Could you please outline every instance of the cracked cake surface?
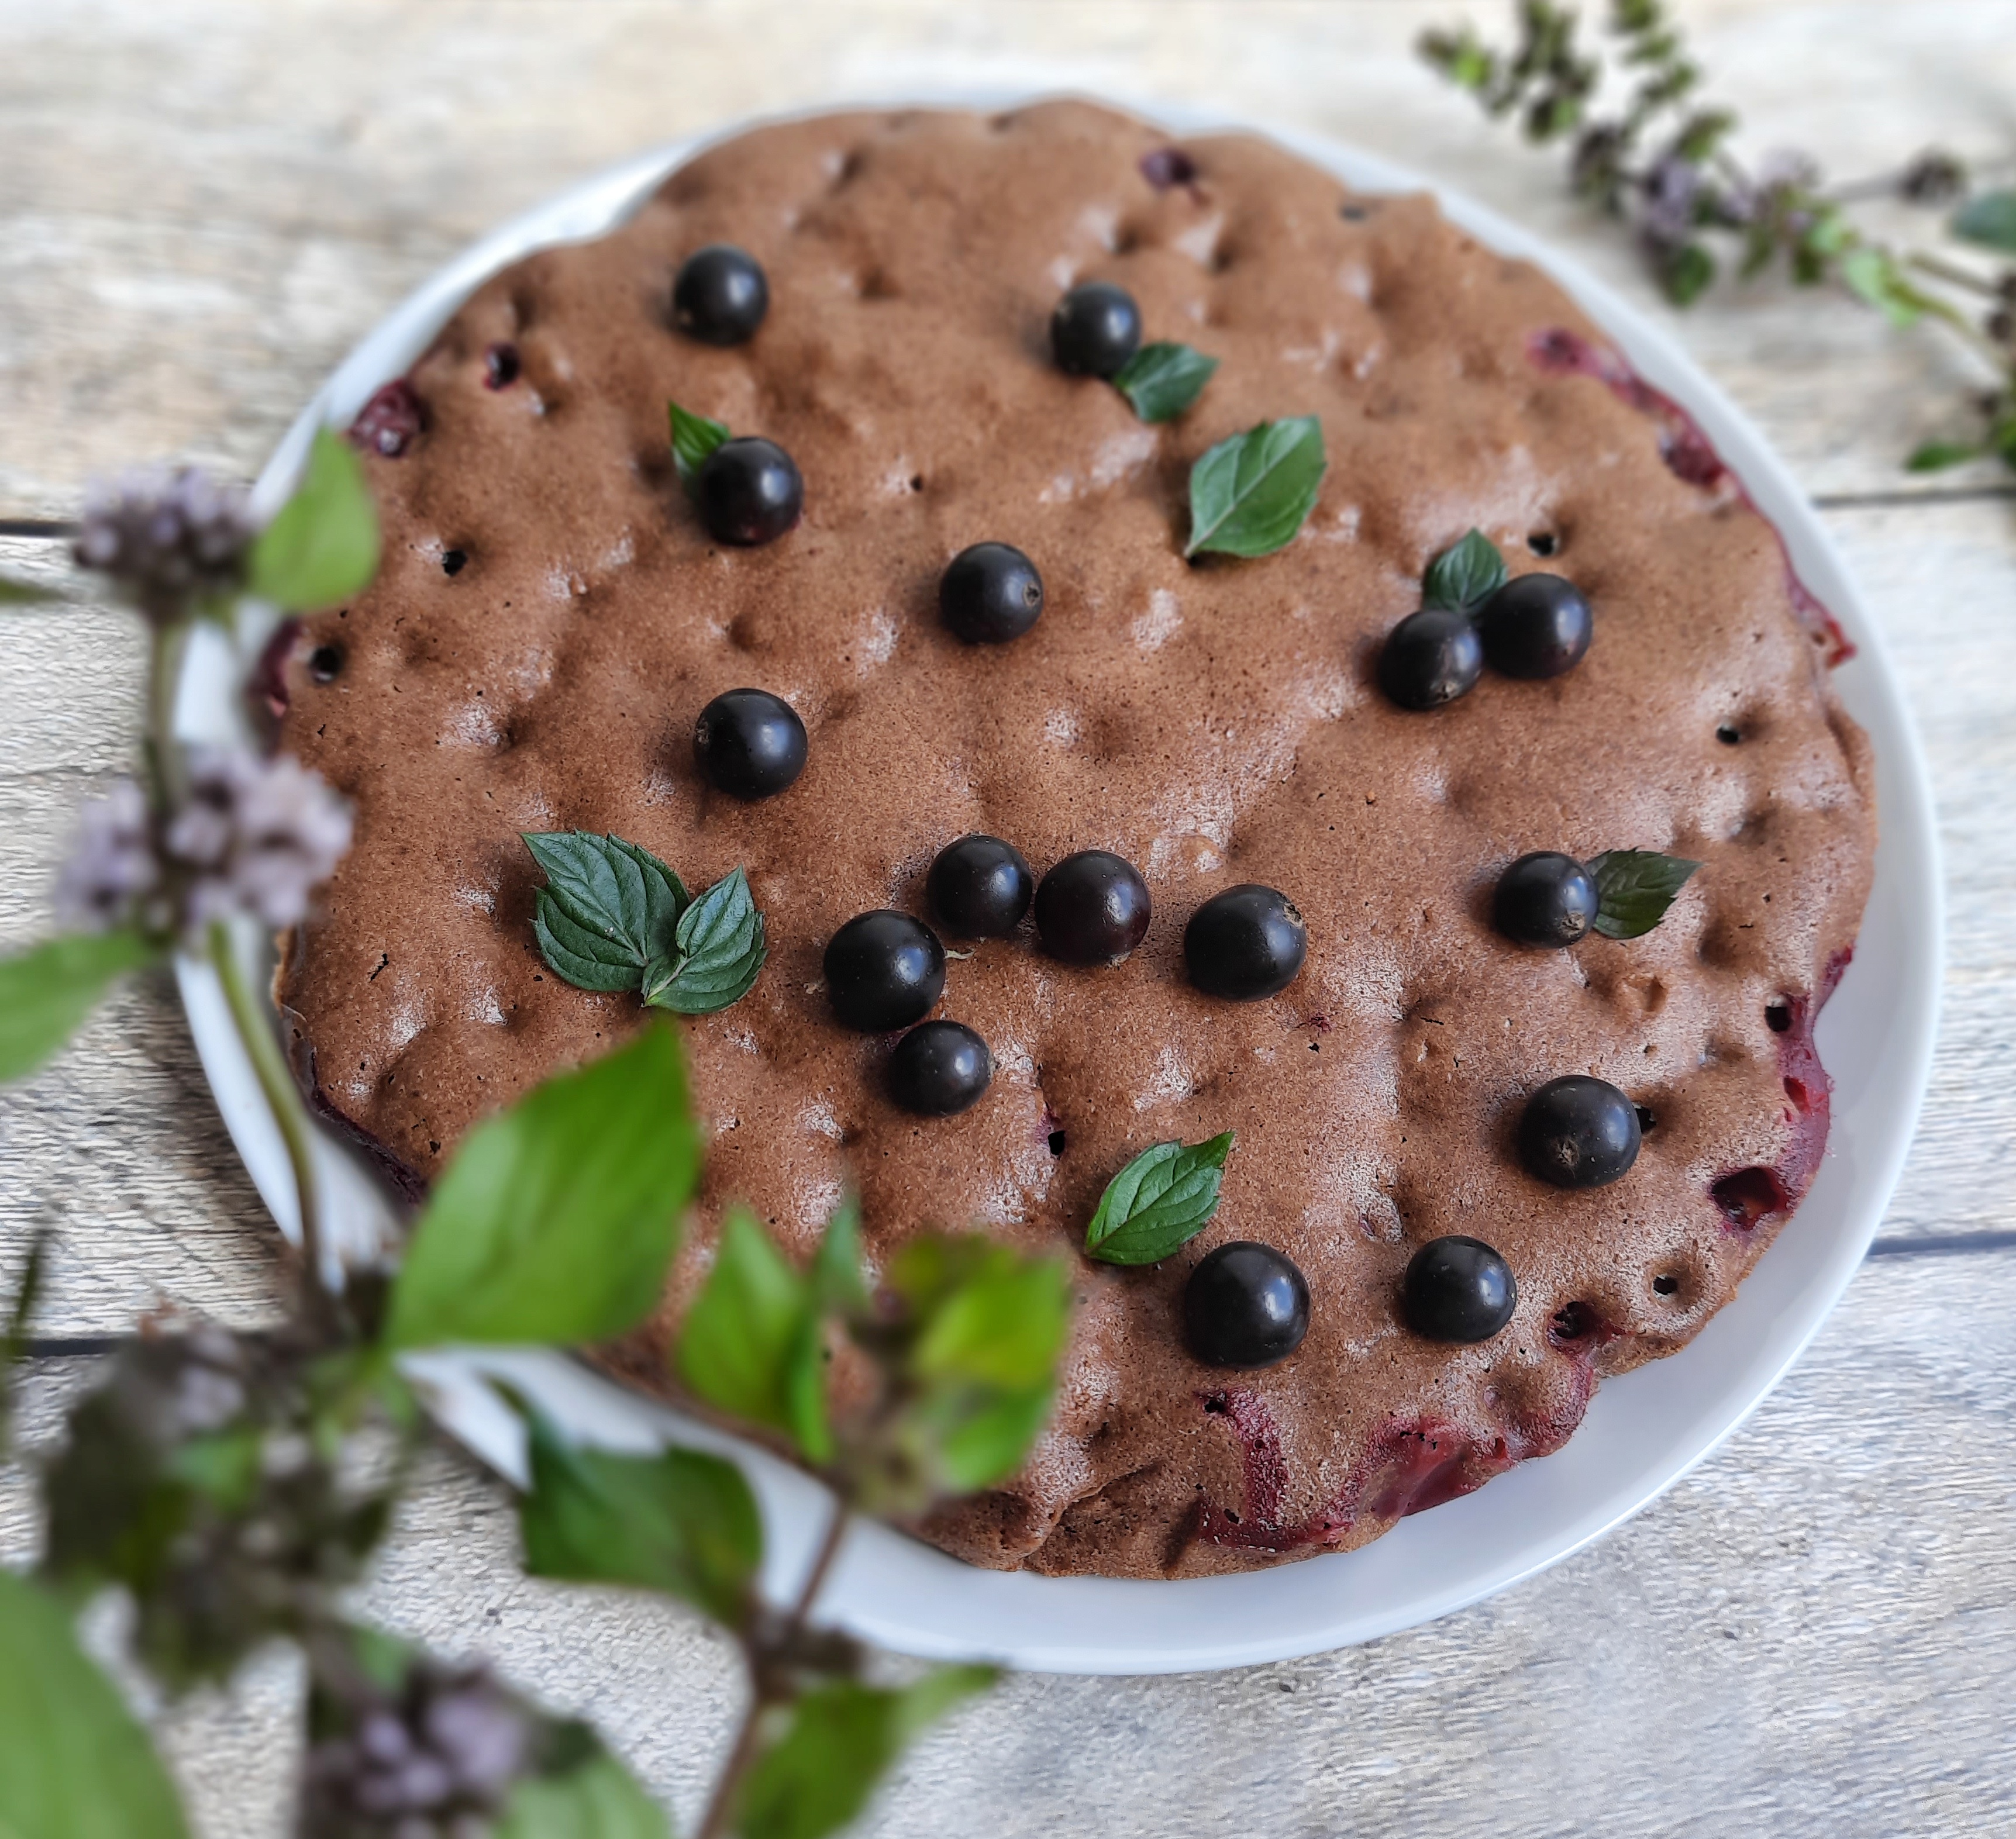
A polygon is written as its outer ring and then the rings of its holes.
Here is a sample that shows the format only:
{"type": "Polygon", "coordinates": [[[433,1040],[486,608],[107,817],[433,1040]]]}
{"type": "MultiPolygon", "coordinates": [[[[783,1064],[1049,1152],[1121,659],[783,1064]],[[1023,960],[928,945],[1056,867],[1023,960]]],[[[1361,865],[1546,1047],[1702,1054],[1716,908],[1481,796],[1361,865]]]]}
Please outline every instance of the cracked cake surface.
{"type": "Polygon", "coordinates": [[[1451,228],[1427,197],[1370,197],[1255,137],[1186,139],[1088,104],[1058,102],[1006,114],[848,113],[761,128],[700,154],[607,237],[535,254],[488,280],[359,425],[387,541],[376,585],[301,629],[282,668],[283,743],[355,801],[356,840],[316,916],[289,939],[277,986],[315,1099],[412,1189],[433,1177],[473,1120],[639,1026],[637,999],[571,988],[540,960],[524,831],[610,831],[653,851],[697,889],[743,866],[768,925],[769,963],[733,1008],[681,1024],[711,1144],[696,1224],[653,1326],[605,1358],[634,1382],[668,1389],[663,1354],[729,1200],[746,1200],[803,1258],[845,1184],[859,1189],[872,1260],[921,1228],[974,1223],[1021,1247],[1074,1251],[1109,1179],[1150,1143],[1237,1132],[1216,1218],[1159,1267],[1076,1264],[1075,1324],[1053,1423],[1015,1481],[934,1517],[926,1535],[981,1564],[1145,1576],[1201,1574],[1355,1544],[1567,1438],[1600,1377],[1680,1348],[1730,1295],[1809,1185],[1826,1139],[1827,1092],[1811,1024],[1853,945],[1874,853],[1872,760],[1827,680],[1840,636],[1791,576],[1778,538],[1680,412],[1636,381],[1554,283],[1451,228]],[[1121,964],[1088,969],[1045,956],[1030,926],[952,962],[938,1013],[979,1031],[995,1063],[985,1098],[955,1117],[913,1117],[886,1096],[889,1041],[842,1028],[820,987],[826,941],[855,914],[887,906],[925,916],[924,874],[945,844],[976,831],[1012,841],[1038,873],[1076,850],[1112,850],[1146,876],[1154,911],[1144,944],[1121,964]],[[1429,714],[1397,709],[1377,686],[1382,638],[1419,604],[1424,563],[1474,525],[1520,572],[1563,574],[1594,607],[1595,642],[1568,675],[1532,682],[1497,676],[1429,714]],[[1300,535],[1264,559],[1184,558],[1187,470],[1207,447],[1265,418],[1319,416],[1329,468],[1300,535]],[[1660,849],[1704,864],[1653,932],[1535,951],[1492,931],[1492,884],[1515,856],[1660,849]],[[1244,1238],[1287,1253],[1312,1299],[1300,1351],[1258,1373],[1202,1366],[1179,1332],[1186,1275],[1215,1246],[1244,1238]],[[1046,327],[1060,293],[1093,279],[1124,285],[1154,338],[1187,341],[1221,362],[1193,408],[1150,426],[1116,389],[1051,363],[1046,327]],[[760,549],[712,542],[681,488],[666,435],[670,401],[784,447],[804,477],[803,521],[760,549]],[[1570,1072],[1612,1081],[1651,1119],[1635,1167],[1610,1186],[1564,1192],[1526,1174],[1513,1146],[1525,1098],[1570,1072]],[[1207,897],[1247,881],[1283,890],[1307,922],[1307,962],[1284,991],[1251,1003],[1207,997],[1184,975],[1184,923],[1207,897]],[[707,789],[693,765],[694,718],[713,696],[745,685],[784,697],[808,731],[804,773],[780,796],[744,804],[707,789]],[[1412,1333],[1397,1301],[1411,1254],[1451,1233],[1487,1240],[1517,1273],[1517,1312],[1492,1341],[1452,1347],[1412,1333]],[[956,552],[986,540],[1014,544],[1040,567],[1048,600],[1033,631],[1005,646],[962,645],[939,621],[937,584],[956,552]],[[750,343],[720,349],[679,334],[669,311],[677,265],[715,242],[747,249],[768,275],[769,311],[750,343]]]}

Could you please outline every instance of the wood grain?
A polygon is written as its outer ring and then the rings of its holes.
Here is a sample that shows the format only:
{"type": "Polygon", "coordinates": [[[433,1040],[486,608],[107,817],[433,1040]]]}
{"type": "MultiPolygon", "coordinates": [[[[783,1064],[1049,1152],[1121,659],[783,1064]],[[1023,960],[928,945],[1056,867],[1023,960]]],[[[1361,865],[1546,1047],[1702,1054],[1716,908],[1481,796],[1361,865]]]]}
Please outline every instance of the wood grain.
{"type": "MultiPolygon", "coordinates": [[[[1564,245],[1671,326],[1759,423],[1818,498],[1884,626],[1922,729],[1940,805],[1951,919],[1946,1016],[1924,1127],[1874,1259],[1806,1360],[1726,1448],[1634,1523],[1537,1581],[1435,1625],[1337,1655],[1211,1676],[1136,1682],[1018,1678],[930,1739],[869,1823],[880,1834],[1620,1834],[1951,1835],[2016,1830],[2016,1770],[2000,1729],[2016,1684],[2016,1334],[2005,1299],[2016,1277],[2016,495],[1989,470],[1915,482],[1895,458],[1950,420],[1967,364],[1934,331],[1893,335],[1852,304],[1759,285],[1676,316],[1651,296],[1628,247],[1561,196],[1555,162],[1482,123],[1417,66],[1410,41],[1431,20],[1505,16],[1489,0],[723,0],[228,5],[227,0],[103,0],[86,9],[0,2],[0,520],[69,515],[87,477],[141,455],[185,453],[248,476],[326,369],[404,292],[488,225],[635,149],[755,111],[951,85],[1074,87],[1200,103],[1350,138],[1472,193],[1564,245]]],[[[216,1118],[167,983],[146,979],[119,996],[41,1078],[0,1095],[0,1273],[45,1216],[62,1229],[46,1335],[106,1333],[163,1298],[250,1323],[277,1308],[273,1234],[216,1118]]],[[[728,1650],[699,1624],[663,1607],[527,1582],[515,1571],[506,1503],[492,1484],[445,1457],[387,1548],[365,1607],[453,1651],[484,1651],[552,1702],[588,1712],[689,1817],[737,1689],[728,1650]]],[[[1984,159],[2016,154],[2016,4],[1700,0],[1681,7],[1716,88],[1750,120],[1753,148],[1800,143],[1842,175],[1891,165],[1935,139],[1984,159]]],[[[85,606],[9,616],[0,654],[0,948],[35,937],[77,798],[122,761],[136,722],[140,647],[118,615],[85,606]]],[[[204,1833],[231,1839],[281,1830],[297,1675],[279,1655],[162,1719],[204,1833]]],[[[21,1474],[0,1476],[0,1553],[24,1556],[34,1534],[21,1474]]],[[[38,1435],[88,1362],[41,1362],[30,1416],[38,1435]]],[[[0,568],[63,570],[54,547],[0,536],[0,568]]]]}

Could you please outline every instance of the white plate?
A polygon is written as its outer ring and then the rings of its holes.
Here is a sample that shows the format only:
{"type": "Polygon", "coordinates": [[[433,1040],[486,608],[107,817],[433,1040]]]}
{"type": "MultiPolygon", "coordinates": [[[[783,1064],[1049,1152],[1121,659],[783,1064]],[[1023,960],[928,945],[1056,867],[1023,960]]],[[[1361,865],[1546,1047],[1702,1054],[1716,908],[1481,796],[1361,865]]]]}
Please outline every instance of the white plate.
{"type": "MultiPolygon", "coordinates": [[[[1577,266],[1494,214],[1442,192],[1446,214],[1489,247],[1535,261],[1568,290],[1647,380],[1687,408],[1785,539],[1798,574],[1838,617],[1858,651],[1836,676],[1843,700],[1874,743],[1881,833],[1874,887],[1853,963],[1818,1026],[1822,1057],[1835,1079],[1833,1130],[1826,1160],[1804,1203],[1733,1300],[1683,1353],[1605,1383],[1564,1450],[1511,1471],[1475,1494],[1406,1521],[1370,1547],[1242,1574],[1175,1583],[977,1571],[879,1525],[852,1533],[822,1600],[823,1613],[875,1644],[922,1656],[993,1658],[1026,1670],[1142,1674],[1226,1667],[1319,1651],[1390,1633],[1474,1602],[1562,1559],[1647,1504],[1705,1456],[1756,1406],[1810,1339],[1850,1280],[1882,1215],[1908,1146],[1927,1080],[1940,982],[1942,918],[1933,813],[1920,750],[1881,639],[1820,522],[1755,429],[1668,337],[1577,266]]],[[[434,1355],[417,1363],[442,1423],[507,1476],[521,1473],[522,1440],[483,1375],[504,1372],[579,1437],[616,1447],[650,1448],[668,1438],[733,1451],[759,1487],[772,1534],[765,1587],[782,1592],[806,1563],[823,1513],[822,1492],[805,1476],[604,1381],[565,1356],[535,1352],[434,1355]]],[[[258,481],[261,505],[275,505],[290,488],[315,425],[346,425],[376,386],[405,372],[476,283],[538,247],[595,236],[618,222],[664,174],[706,143],[693,140],[636,158],[503,226],[435,276],[365,338],[306,408],[258,481]]],[[[196,1041],[222,1113],[263,1198],[291,1236],[297,1212],[283,1150],[207,971],[185,963],[179,973],[196,1041]]],[[[392,1231],[390,1212],[371,1179],[332,1137],[319,1147],[334,1237],[351,1246],[377,1242],[392,1231]]],[[[185,732],[217,734],[235,721],[234,661],[214,639],[191,658],[179,708],[185,732]]],[[[1389,162],[1311,136],[1275,131],[1273,137],[1362,190],[1435,189],[1389,162]]],[[[1245,125],[1165,109],[1154,113],[1181,135],[1245,125]]],[[[998,107],[1015,98],[941,99],[998,107]]]]}

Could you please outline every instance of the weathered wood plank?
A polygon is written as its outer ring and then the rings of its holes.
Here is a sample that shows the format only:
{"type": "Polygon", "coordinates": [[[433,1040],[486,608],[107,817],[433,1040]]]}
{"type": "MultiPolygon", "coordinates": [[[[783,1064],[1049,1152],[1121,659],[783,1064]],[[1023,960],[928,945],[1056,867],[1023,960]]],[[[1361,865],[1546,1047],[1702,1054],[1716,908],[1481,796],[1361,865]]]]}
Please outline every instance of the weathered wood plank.
{"type": "MultiPolygon", "coordinates": [[[[2007,1535],[2016,1468],[2016,1322],[1997,1295],[2016,1263],[1959,1256],[1872,1265],[1795,1373],[1723,1452],[1636,1521],[1539,1579],[1444,1622],[1345,1653],[1222,1674],[1147,1681],[1019,1677],[926,1740],[868,1829],[888,1839],[1100,1833],[1178,1839],[1238,1832],[1534,1839],[1570,1833],[1632,1839],[1715,1832],[1874,1839],[1997,1834],[2016,1826],[2016,1769],[2003,1737],[2016,1635],[2016,1552],[2007,1535]]],[[[731,1651],[691,1616],[614,1593],[560,1589],[518,1576],[507,1498],[491,1483],[446,1461],[434,1466],[364,1600],[373,1618],[456,1652],[483,1651],[548,1702],[589,1715],[689,1820],[740,1688],[731,1651]]],[[[270,1661],[256,1667],[234,1700],[198,1700],[171,1719],[167,1738],[214,1839],[260,1839],[281,1828],[296,1676],[270,1661]]],[[[0,1495],[0,1556],[24,1553],[30,1540],[18,1485],[0,1495]]],[[[60,1377],[49,1373],[32,1423],[45,1429],[60,1377]]]]}

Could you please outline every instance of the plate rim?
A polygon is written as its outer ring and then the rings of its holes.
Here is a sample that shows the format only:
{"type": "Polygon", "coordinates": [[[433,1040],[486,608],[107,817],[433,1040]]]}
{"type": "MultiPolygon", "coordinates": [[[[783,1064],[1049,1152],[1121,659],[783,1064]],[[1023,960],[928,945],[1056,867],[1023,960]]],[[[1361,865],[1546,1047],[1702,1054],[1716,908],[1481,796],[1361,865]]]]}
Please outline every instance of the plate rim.
{"type": "MultiPolygon", "coordinates": [[[[1837,1305],[1882,1218],[1913,1136],[1929,1081],[1943,973],[1944,893],[1929,773],[1887,646],[1818,514],[1761,433],[1668,333],[1579,264],[1514,221],[1401,164],[1315,132],[1152,99],[1084,95],[1186,138],[1213,131],[1259,135],[1363,191],[1430,193],[1449,220],[1496,251],[1533,262],[1562,287],[1646,379],[1695,416],[1785,543],[1791,563],[1857,646],[1842,692],[1875,747],[1878,875],[1852,966],[1820,1024],[1823,1039],[1850,987],[1865,995],[1880,967],[1892,990],[1877,1071],[1888,1108],[1850,1150],[1838,1117],[1814,1189],[1731,1301],[1679,1354],[1605,1381],[1568,1445],[1359,1549],[1224,1576],[1182,1581],[1046,1577],[970,1567],[887,1527],[862,1521],[851,1532],[821,1603],[823,1614],[877,1646],[930,1658],[988,1658],[1023,1670],[1107,1675],[1194,1672],[1297,1657],[1377,1638],[1467,1607],[1564,1560],[1658,1498],[1733,1432],[1774,1387],[1837,1305]],[[1820,1232],[1813,1200],[1824,1186],[1840,1223],[1802,1256],[1810,1267],[1759,1341],[1719,1350],[1740,1371],[1711,1409],[1680,1412],[1658,1458],[1572,1513],[1546,1512],[1550,1478],[1588,1466],[1589,1431],[1690,1355],[1698,1365],[1744,1320],[1742,1298],[1785,1287],[1787,1241],[1820,1232]],[[1450,1565],[1438,1551],[1478,1519],[1542,1522],[1493,1560],[1450,1565]],[[1895,962],[1859,956],[1883,888],[1899,880],[1921,891],[1899,909],[1895,962]],[[1409,1561],[1435,1576],[1409,1589],[1387,1574],[1409,1561]]],[[[1078,92],[945,89],[738,118],[607,167],[500,225],[433,273],[360,340],[310,398],[275,450],[254,488],[254,506],[270,511],[291,487],[317,426],[347,423],[376,385],[402,372],[476,284],[532,248],[585,239],[614,228],[664,175],[710,145],[776,122],[884,107],[1006,109],[1078,92]],[[412,354],[388,370],[387,352],[412,354]]],[[[578,1435],[631,1449],[675,1440],[729,1452],[750,1472],[770,1532],[764,1588],[782,1596],[810,1560],[825,1491],[790,1464],[596,1376],[574,1357],[542,1351],[463,1350],[413,1358],[409,1366],[444,1427],[507,1478],[523,1474],[523,1434],[489,1384],[508,1375],[578,1435]]],[[[297,1210],[283,1152],[207,965],[182,958],[176,973],[204,1071],[240,1155],[283,1233],[298,1238],[297,1210]]],[[[352,1153],[325,1128],[317,1142],[318,1190],[340,1220],[330,1256],[383,1247],[396,1229],[392,1210],[352,1153]]],[[[238,725],[219,689],[266,634],[254,619],[234,652],[218,635],[193,648],[178,693],[178,730],[196,738],[238,725]]],[[[254,968],[271,950],[248,929],[238,944],[254,968]]]]}

